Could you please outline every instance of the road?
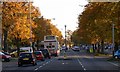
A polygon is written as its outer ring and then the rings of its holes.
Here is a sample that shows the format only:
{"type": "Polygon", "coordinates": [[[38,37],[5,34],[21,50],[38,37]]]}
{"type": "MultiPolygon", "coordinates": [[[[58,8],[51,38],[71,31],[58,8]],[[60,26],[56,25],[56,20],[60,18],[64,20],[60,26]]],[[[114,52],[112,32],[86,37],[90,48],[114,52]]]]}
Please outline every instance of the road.
{"type": "Polygon", "coordinates": [[[70,50],[66,52],[62,51],[60,55],[61,56],[55,57],[50,58],[52,59],[47,59],[44,61],[38,61],[36,66],[29,65],[25,65],[21,67],[17,67],[17,61],[15,60],[10,61],[12,62],[3,62],[2,66],[3,72],[7,70],[8,71],[21,71],[21,70],[25,71],[29,70],[30,71],[48,71],[52,70],[54,71],[58,70],[57,71],[61,70],[68,71],[74,71],[72,70],[79,71],[96,71],[101,70],[107,72],[113,71],[114,72],[118,72],[116,71],[120,72],[117,70],[120,70],[119,67],[119,63],[115,62],[113,62],[107,61],[108,57],[109,56],[95,56],[91,54],[89,54],[84,51],[75,52],[75,51],[70,50]]]}

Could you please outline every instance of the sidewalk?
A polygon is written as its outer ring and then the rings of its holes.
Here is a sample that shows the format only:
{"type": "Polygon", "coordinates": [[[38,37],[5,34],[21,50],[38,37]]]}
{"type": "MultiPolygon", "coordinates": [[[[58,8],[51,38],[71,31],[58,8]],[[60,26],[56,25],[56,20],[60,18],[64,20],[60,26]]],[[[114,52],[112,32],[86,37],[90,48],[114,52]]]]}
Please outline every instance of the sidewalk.
{"type": "Polygon", "coordinates": [[[94,53],[86,52],[87,54],[96,58],[108,58],[112,57],[112,54],[100,53],[94,53]]]}

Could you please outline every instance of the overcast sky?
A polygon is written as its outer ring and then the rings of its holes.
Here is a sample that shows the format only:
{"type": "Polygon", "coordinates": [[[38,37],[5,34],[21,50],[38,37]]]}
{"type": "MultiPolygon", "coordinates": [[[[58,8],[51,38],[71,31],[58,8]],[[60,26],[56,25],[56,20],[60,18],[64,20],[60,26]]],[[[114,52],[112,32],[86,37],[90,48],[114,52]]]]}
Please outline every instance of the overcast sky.
{"type": "Polygon", "coordinates": [[[67,30],[71,30],[74,31],[78,25],[77,22],[78,22],[78,18],[77,20],[79,14],[81,14],[81,13],[84,9],[84,7],[79,6],[82,5],[82,6],[87,4],[88,2],[85,0],[32,0],[34,1],[34,5],[38,7],[39,7],[41,13],[44,18],[51,19],[52,19],[52,22],[53,24],[57,26],[57,29],[58,27],[61,32],[62,30],[62,33],[64,36],[65,28],[64,26],[66,25],[67,30]],[[53,19],[54,17],[55,19],[54,21],[53,19]]]}

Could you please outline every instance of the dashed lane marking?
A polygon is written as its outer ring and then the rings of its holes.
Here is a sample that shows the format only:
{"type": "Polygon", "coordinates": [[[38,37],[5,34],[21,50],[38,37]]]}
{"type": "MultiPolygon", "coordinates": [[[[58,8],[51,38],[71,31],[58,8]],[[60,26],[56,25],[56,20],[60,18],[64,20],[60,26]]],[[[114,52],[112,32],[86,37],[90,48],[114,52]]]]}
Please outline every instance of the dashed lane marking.
{"type": "Polygon", "coordinates": [[[77,59],[80,65],[81,65],[84,70],[86,70],[86,69],[82,64],[79,59],[77,59]]]}
{"type": "Polygon", "coordinates": [[[43,66],[45,65],[47,64],[43,64],[43,66]]]}
{"type": "Polygon", "coordinates": [[[54,60],[51,60],[43,64],[37,68],[35,68],[35,71],[42,67],[46,65],[52,61],[54,60]]]}
{"type": "Polygon", "coordinates": [[[39,66],[40,69],[42,66],[39,66]]]}
{"type": "Polygon", "coordinates": [[[38,68],[34,69],[37,70],[38,70],[38,68]]]}

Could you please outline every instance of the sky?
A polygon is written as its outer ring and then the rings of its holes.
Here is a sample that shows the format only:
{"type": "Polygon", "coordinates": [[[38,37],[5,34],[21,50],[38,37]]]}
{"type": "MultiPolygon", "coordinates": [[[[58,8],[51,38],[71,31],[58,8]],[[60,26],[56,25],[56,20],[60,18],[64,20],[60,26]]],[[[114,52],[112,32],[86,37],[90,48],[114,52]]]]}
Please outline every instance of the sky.
{"type": "Polygon", "coordinates": [[[64,37],[65,32],[64,34],[65,30],[65,24],[66,26],[66,30],[72,30],[72,31],[76,30],[76,29],[78,25],[78,18],[77,20],[79,13],[80,15],[82,11],[83,13],[84,8],[84,4],[85,5],[88,3],[87,0],[33,0],[34,3],[33,4],[34,6],[39,7],[39,9],[41,13],[44,18],[50,19],[52,20],[51,24],[52,23],[57,26],[57,27],[62,33],[64,37]]]}

